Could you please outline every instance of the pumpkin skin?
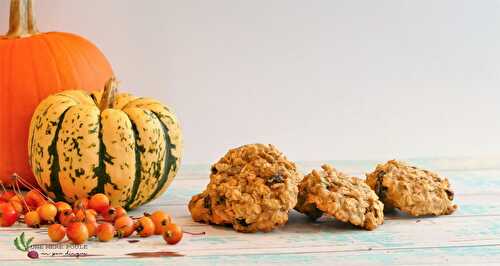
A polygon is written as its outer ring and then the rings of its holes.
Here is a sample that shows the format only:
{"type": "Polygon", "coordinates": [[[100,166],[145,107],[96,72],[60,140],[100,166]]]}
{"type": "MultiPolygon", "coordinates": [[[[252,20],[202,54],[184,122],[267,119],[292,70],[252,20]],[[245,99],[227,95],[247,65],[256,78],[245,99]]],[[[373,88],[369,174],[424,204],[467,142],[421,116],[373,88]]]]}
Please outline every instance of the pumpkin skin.
{"type": "Polygon", "coordinates": [[[182,139],[178,120],[168,108],[156,100],[148,98],[138,98],[127,93],[118,94],[111,101],[112,108],[102,108],[102,92],[89,93],[82,91],[75,90],[63,92],[50,96],[39,104],[35,112],[30,127],[29,150],[31,165],[39,186],[53,199],[57,201],[62,200],[70,202],[102,192],[108,196],[113,206],[121,206],[127,209],[135,208],[156,198],[163,193],[173,180],[179,166],[182,147],[182,139]]]}
{"type": "Polygon", "coordinates": [[[70,33],[56,32],[40,33],[35,29],[23,27],[28,25],[19,21],[27,18],[19,18],[20,15],[32,17],[30,0],[11,0],[11,29],[7,35],[0,37],[0,129],[0,179],[6,184],[13,182],[9,178],[13,173],[17,173],[31,184],[37,186],[29,165],[27,152],[29,124],[33,113],[39,102],[51,94],[69,89],[93,90],[103,87],[106,81],[112,74],[111,66],[98,48],[86,39],[70,33]],[[30,11],[22,14],[22,9],[30,7],[30,11]],[[17,20],[12,18],[17,16],[17,20]]]}

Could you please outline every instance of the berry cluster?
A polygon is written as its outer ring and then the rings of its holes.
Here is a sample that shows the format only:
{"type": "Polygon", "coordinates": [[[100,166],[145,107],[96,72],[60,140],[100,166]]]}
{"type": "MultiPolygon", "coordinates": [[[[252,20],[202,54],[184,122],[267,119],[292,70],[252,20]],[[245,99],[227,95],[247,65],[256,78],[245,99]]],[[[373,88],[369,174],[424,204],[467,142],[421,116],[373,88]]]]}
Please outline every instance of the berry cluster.
{"type": "Polygon", "coordinates": [[[76,201],[73,206],[63,201],[55,202],[35,188],[31,186],[20,177],[13,175],[16,181],[12,191],[7,191],[0,182],[3,191],[0,195],[0,226],[12,226],[17,221],[24,222],[28,227],[38,228],[44,224],[48,225],[48,235],[52,241],[57,242],[63,240],[65,236],[72,242],[80,245],[93,237],[103,242],[111,241],[114,237],[121,238],[129,237],[135,232],[141,237],[148,237],[154,235],[162,235],[167,244],[177,244],[182,238],[183,232],[180,226],[176,225],[168,214],[162,210],[158,210],[150,214],[146,213],[141,217],[135,217],[129,216],[124,208],[111,206],[109,199],[105,194],[96,194],[89,198],[83,198],[76,201]],[[24,195],[20,192],[19,183],[31,189],[24,195]]]}

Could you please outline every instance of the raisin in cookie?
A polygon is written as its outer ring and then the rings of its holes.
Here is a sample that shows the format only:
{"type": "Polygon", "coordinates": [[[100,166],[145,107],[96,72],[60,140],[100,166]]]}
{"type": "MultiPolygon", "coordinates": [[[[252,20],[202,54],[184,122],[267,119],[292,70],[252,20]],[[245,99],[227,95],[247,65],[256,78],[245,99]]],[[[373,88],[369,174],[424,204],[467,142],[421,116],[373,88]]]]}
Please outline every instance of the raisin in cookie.
{"type": "Polygon", "coordinates": [[[372,173],[367,174],[366,182],[379,196],[386,206],[385,211],[396,208],[413,216],[450,214],[456,210],[457,206],[452,203],[454,193],[451,189],[447,179],[440,177],[436,174],[395,160],[391,160],[384,164],[379,164],[372,173]]]}
{"type": "Polygon", "coordinates": [[[383,208],[383,203],[379,201],[377,196],[363,180],[354,177],[350,177],[338,171],[329,165],[322,165],[323,171],[314,170],[303,179],[299,185],[299,192],[298,203],[295,209],[307,215],[314,220],[320,217],[325,213],[334,217],[338,220],[356,225],[369,230],[373,230],[384,221],[383,208]]]}
{"type": "Polygon", "coordinates": [[[193,196],[188,206],[192,216],[193,220],[212,224],[231,225],[237,231],[244,232],[269,231],[288,222],[288,212],[297,204],[298,186],[301,176],[297,171],[295,164],[287,160],[285,156],[272,145],[250,144],[231,150],[211,168],[210,181],[205,191],[200,194],[193,196]]]}

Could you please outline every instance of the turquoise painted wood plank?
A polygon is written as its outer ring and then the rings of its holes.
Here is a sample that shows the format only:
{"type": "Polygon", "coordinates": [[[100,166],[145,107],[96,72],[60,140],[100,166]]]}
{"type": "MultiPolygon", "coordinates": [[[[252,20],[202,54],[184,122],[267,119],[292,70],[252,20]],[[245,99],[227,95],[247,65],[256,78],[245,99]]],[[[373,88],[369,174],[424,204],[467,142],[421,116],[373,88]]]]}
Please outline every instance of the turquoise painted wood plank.
{"type": "MultiPolygon", "coordinates": [[[[414,220],[415,222],[430,221],[434,219],[444,220],[449,219],[465,218],[467,220],[482,216],[500,217],[500,201],[498,195],[491,195],[469,195],[459,196],[455,202],[461,207],[452,215],[437,217],[417,218],[407,217],[404,213],[398,212],[388,213],[384,216],[386,221],[397,220],[405,220],[409,221],[414,220]]],[[[130,212],[131,215],[138,216],[145,212],[149,212],[156,209],[161,209],[166,211],[174,217],[176,222],[184,226],[195,227],[206,227],[205,224],[192,221],[192,220],[185,203],[179,204],[172,204],[167,202],[163,204],[150,204],[137,209],[130,212]]],[[[17,231],[21,232],[26,230],[25,226],[21,224],[17,224],[7,228],[0,228],[0,232],[5,231],[12,232],[17,231]]],[[[293,210],[291,213],[291,218],[299,220],[306,217],[301,214],[293,210]]],[[[310,225],[306,219],[303,226],[306,230],[310,230],[306,227],[314,226],[314,224],[310,225]]],[[[379,228],[385,227],[388,224],[386,223],[379,228]]]]}
{"type": "MultiPolygon", "coordinates": [[[[500,195],[500,170],[482,170],[484,171],[470,172],[449,172],[449,179],[458,199],[462,196],[467,195],[484,195],[488,194],[495,195],[500,195]]],[[[151,206],[162,204],[186,204],[193,195],[201,192],[205,188],[209,181],[207,177],[196,179],[184,179],[182,175],[174,181],[172,185],[161,198],[151,203],[151,206]]]]}
{"type": "MultiPolygon", "coordinates": [[[[399,213],[388,214],[385,224],[375,231],[363,231],[327,218],[313,224],[304,216],[293,211],[288,225],[271,233],[243,234],[235,232],[229,228],[200,224],[192,221],[186,206],[191,196],[201,191],[208,181],[208,165],[183,166],[180,174],[164,196],[152,203],[131,212],[132,215],[139,215],[145,211],[160,208],[170,212],[175,220],[186,230],[196,232],[205,231],[206,235],[200,236],[185,235],[185,239],[178,245],[168,247],[159,236],[145,239],[135,238],[139,243],[129,243],[126,238],[109,243],[89,242],[86,252],[98,256],[81,258],[77,260],[69,258],[44,258],[30,263],[40,264],[59,263],[65,263],[89,265],[98,263],[128,265],[157,264],[194,265],[231,264],[289,264],[306,265],[324,263],[331,265],[368,265],[438,264],[442,263],[453,264],[493,263],[500,261],[500,169],[492,162],[482,163],[474,160],[457,162],[457,160],[446,159],[440,161],[420,160],[418,165],[434,166],[442,174],[449,177],[456,192],[456,201],[460,206],[459,210],[451,216],[420,218],[407,217],[399,213]],[[176,252],[184,256],[149,259],[137,259],[126,254],[136,252],[156,252],[158,251],[176,252]]],[[[35,236],[35,243],[49,243],[45,229],[27,229],[23,226],[17,225],[10,228],[0,228],[0,261],[8,261],[9,265],[28,262],[25,254],[16,250],[12,244],[14,237],[24,231],[30,236],[35,236]]],[[[359,176],[363,171],[370,170],[375,166],[374,162],[354,162],[345,161],[336,163],[337,168],[359,176]]],[[[317,167],[321,163],[305,163],[300,166],[305,169],[309,166],[317,167]]]]}
{"type": "MultiPolygon", "coordinates": [[[[167,257],[161,258],[124,259],[108,258],[77,259],[32,260],[28,262],[33,265],[67,265],[100,265],[133,266],[168,265],[340,265],[344,266],[359,265],[369,266],[374,265],[483,265],[488,264],[497,265],[500,260],[500,245],[480,245],[478,246],[464,246],[443,248],[439,247],[433,247],[417,249],[368,250],[359,250],[348,252],[300,252],[292,254],[273,254],[265,253],[254,255],[228,255],[167,257]]],[[[7,261],[8,265],[25,265],[26,261],[7,261]]]]}
{"type": "MultiPolygon", "coordinates": [[[[184,240],[178,245],[172,246],[167,246],[160,237],[142,238],[131,238],[140,240],[140,243],[129,243],[127,239],[116,240],[110,243],[88,242],[87,253],[96,256],[126,257],[126,253],[137,252],[154,252],[159,250],[176,252],[188,256],[228,255],[285,254],[291,254],[299,252],[343,252],[361,250],[420,249],[442,247],[454,247],[484,245],[500,245],[500,217],[492,216],[451,218],[451,216],[420,219],[411,218],[388,220],[379,229],[372,231],[365,231],[346,224],[337,222],[331,219],[323,219],[319,222],[312,223],[304,216],[294,213],[286,226],[269,233],[244,234],[235,232],[229,228],[217,226],[182,224],[185,230],[193,232],[207,232],[202,236],[194,236],[186,235],[184,240]]],[[[16,250],[12,244],[14,237],[20,234],[19,230],[15,231],[1,230],[0,235],[0,242],[5,253],[0,255],[2,259],[24,259],[25,254],[16,250]]],[[[22,230],[30,237],[35,237],[35,244],[51,243],[46,234],[46,229],[22,230]]],[[[175,217],[176,221],[180,221],[179,217],[175,217]]]]}
{"type": "MultiPolygon", "coordinates": [[[[444,219],[460,217],[479,216],[500,216],[500,196],[492,194],[481,195],[477,194],[471,195],[458,195],[455,201],[459,206],[458,210],[453,215],[438,217],[444,219]]],[[[187,220],[191,220],[186,204],[187,200],[184,202],[178,202],[168,201],[161,203],[150,204],[142,207],[137,210],[137,213],[141,213],[153,209],[162,209],[170,212],[175,213],[181,217],[187,217],[187,220]]],[[[405,219],[406,217],[404,213],[397,212],[395,213],[386,213],[385,220],[399,219],[405,219]]]]}

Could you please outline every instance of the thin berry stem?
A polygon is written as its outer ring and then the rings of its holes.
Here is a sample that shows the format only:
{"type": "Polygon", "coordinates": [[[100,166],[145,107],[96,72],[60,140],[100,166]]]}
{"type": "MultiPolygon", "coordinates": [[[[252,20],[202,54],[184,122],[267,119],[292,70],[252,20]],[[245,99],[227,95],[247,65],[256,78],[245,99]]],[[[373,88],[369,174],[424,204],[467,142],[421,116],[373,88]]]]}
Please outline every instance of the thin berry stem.
{"type": "Polygon", "coordinates": [[[0,185],[1,185],[3,191],[6,192],[7,192],[7,191],[2,181],[0,181],[0,185]]]}
{"type": "Polygon", "coordinates": [[[22,199],[22,203],[23,202],[25,206],[29,213],[31,210],[26,202],[24,198],[24,196],[22,196],[20,188],[17,180],[19,179],[16,179],[15,182],[15,186],[12,186],[16,194],[17,195],[22,199]],[[15,191],[15,189],[17,186],[17,191],[15,191]]]}
{"type": "Polygon", "coordinates": [[[25,181],[22,177],[15,173],[14,174],[15,178],[21,182],[21,184],[32,190],[34,190],[40,194],[43,197],[47,200],[52,203],[54,203],[54,201],[49,197],[45,195],[45,194],[35,187],[32,185],[28,183],[30,182],[25,181]]]}

